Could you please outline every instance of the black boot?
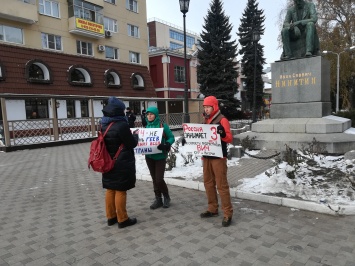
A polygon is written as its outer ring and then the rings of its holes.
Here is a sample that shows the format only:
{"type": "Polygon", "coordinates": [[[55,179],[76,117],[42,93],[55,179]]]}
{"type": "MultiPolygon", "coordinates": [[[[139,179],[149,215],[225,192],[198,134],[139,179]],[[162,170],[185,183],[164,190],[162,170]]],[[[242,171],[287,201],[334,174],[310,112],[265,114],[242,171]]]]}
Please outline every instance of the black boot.
{"type": "Polygon", "coordinates": [[[131,226],[137,223],[137,219],[135,218],[129,218],[125,221],[120,223],[118,223],[118,228],[124,228],[128,226],[131,226]]]}
{"type": "Polygon", "coordinates": [[[156,197],[154,201],[150,207],[150,209],[154,209],[153,210],[163,206],[163,202],[161,197],[156,197]]]}
{"type": "Polygon", "coordinates": [[[163,204],[163,208],[169,208],[170,206],[170,202],[171,200],[168,194],[166,197],[164,194],[163,198],[164,200],[163,204]]]}

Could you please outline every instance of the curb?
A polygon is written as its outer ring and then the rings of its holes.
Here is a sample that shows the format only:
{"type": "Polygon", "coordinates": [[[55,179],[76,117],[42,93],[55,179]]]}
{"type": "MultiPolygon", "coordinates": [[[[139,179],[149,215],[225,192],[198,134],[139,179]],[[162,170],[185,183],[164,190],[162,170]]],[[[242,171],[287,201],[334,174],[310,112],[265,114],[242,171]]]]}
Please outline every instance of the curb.
{"type": "MultiPolygon", "coordinates": [[[[321,204],[319,203],[301,200],[273,196],[240,191],[236,188],[230,188],[230,193],[231,197],[236,198],[250,200],[272,204],[287,207],[309,211],[337,216],[342,215],[355,215],[355,206],[339,205],[321,204]]],[[[201,191],[205,191],[203,182],[188,180],[184,180],[176,179],[169,177],[165,177],[164,179],[168,185],[178,186],[181,187],[201,191]]],[[[137,180],[148,181],[152,181],[150,175],[142,175],[138,177],[137,176],[137,180]]]]}

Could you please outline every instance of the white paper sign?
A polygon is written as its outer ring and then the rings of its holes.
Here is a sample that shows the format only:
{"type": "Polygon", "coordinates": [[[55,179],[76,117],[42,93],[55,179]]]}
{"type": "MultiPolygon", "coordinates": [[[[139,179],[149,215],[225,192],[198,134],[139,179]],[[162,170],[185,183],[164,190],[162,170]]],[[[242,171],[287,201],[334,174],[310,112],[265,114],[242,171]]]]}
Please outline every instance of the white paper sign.
{"type": "Polygon", "coordinates": [[[163,128],[131,128],[131,130],[132,134],[135,130],[138,130],[138,142],[137,146],[134,150],[136,154],[151,154],[162,153],[162,151],[157,149],[157,147],[161,142],[163,132],[163,128]]]}
{"type": "Polygon", "coordinates": [[[220,136],[217,132],[217,125],[213,124],[197,124],[187,123],[182,125],[183,129],[184,137],[186,141],[185,149],[187,152],[191,152],[195,155],[200,156],[211,156],[223,158],[223,154],[222,149],[220,136]]]}

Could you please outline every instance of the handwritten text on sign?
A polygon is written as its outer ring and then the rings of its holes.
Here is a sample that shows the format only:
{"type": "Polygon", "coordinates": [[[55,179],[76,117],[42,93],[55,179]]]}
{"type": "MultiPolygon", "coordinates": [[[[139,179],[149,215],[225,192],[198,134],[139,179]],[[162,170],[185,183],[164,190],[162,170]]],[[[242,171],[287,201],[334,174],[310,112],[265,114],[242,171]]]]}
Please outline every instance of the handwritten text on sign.
{"type": "Polygon", "coordinates": [[[139,135],[137,147],[134,150],[136,154],[149,154],[162,153],[162,151],[157,149],[157,147],[161,142],[163,132],[163,128],[131,128],[131,130],[132,134],[135,130],[138,130],[138,135],[139,135]]]}
{"type": "Polygon", "coordinates": [[[217,132],[217,125],[211,124],[197,124],[187,123],[183,125],[184,137],[186,141],[186,151],[191,152],[195,155],[200,156],[207,156],[224,157],[222,152],[220,136],[217,132]]]}

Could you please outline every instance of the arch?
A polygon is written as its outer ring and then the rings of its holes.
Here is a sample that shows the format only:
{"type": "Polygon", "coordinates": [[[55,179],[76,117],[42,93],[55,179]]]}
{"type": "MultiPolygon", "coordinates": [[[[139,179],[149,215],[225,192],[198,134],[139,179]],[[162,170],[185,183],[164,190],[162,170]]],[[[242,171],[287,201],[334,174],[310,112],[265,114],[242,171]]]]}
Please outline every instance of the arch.
{"type": "Polygon", "coordinates": [[[140,73],[132,73],[131,78],[131,85],[133,88],[134,89],[144,90],[145,88],[145,81],[142,74],[140,73]]]}
{"type": "Polygon", "coordinates": [[[35,83],[53,83],[51,71],[48,65],[41,60],[37,59],[35,59],[27,62],[25,66],[25,76],[28,82],[35,83]]]}
{"type": "Polygon", "coordinates": [[[107,69],[104,74],[104,82],[107,88],[120,88],[122,87],[121,82],[121,77],[119,73],[114,69],[107,69]]]}
{"type": "Polygon", "coordinates": [[[73,65],[69,67],[68,72],[68,82],[70,85],[77,86],[91,86],[93,85],[90,71],[85,67],[81,65],[73,65]]]}

